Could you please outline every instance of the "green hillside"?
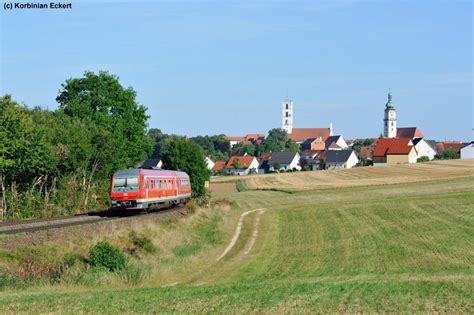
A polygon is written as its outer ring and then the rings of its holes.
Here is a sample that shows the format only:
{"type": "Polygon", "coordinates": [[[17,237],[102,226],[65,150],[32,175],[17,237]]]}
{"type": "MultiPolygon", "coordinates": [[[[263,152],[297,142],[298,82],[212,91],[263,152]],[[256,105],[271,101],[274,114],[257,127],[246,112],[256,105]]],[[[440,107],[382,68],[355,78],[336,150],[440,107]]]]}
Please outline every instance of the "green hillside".
{"type": "MultiPolygon", "coordinates": [[[[183,312],[281,313],[348,312],[428,312],[471,313],[474,309],[474,179],[470,162],[448,162],[449,172],[432,173],[432,166],[415,168],[418,182],[408,176],[407,167],[400,167],[400,174],[393,166],[383,177],[386,182],[369,181],[363,186],[310,187],[316,179],[313,173],[284,174],[285,178],[298,177],[294,182],[309,182],[302,191],[293,186],[289,192],[275,174],[270,177],[282,191],[249,190],[242,192],[221,192],[213,198],[226,198],[232,201],[232,207],[221,211],[219,220],[209,220],[210,224],[219,224],[217,241],[209,241],[194,253],[169,255],[161,250],[146,261],[158,261],[148,279],[134,287],[128,285],[87,287],[71,284],[32,287],[27,290],[7,290],[0,294],[0,308],[4,313],[19,312],[100,312],[104,313],[183,312]],[[454,177],[452,169],[460,170],[454,177]]],[[[342,171],[324,174],[324,179],[360,176],[369,179],[371,169],[342,171]]],[[[163,242],[168,242],[164,233],[163,242]]],[[[168,233],[172,238],[177,234],[168,233]]],[[[204,230],[203,235],[210,235],[204,230]]]]}

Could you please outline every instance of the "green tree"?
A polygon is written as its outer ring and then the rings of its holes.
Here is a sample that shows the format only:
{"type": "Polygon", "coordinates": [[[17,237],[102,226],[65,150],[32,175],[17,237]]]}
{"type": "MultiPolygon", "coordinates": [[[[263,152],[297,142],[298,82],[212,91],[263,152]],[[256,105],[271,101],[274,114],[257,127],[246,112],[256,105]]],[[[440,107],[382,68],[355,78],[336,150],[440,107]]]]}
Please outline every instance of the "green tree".
{"type": "Polygon", "coordinates": [[[265,152],[298,152],[299,148],[298,144],[292,140],[288,138],[288,135],[285,130],[277,128],[270,130],[268,136],[263,140],[261,145],[258,146],[257,150],[258,154],[265,152]]]}
{"type": "Polygon", "coordinates": [[[247,144],[239,143],[232,147],[231,152],[232,155],[245,155],[245,154],[253,156],[255,153],[255,146],[251,144],[247,144]]]}
{"type": "Polygon", "coordinates": [[[357,139],[354,143],[352,147],[353,150],[357,152],[360,152],[360,148],[363,146],[369,146],[373,144],[374,140],[375,139],[369,138],[365,138],[367,139],[357,139]]]}
{"type": "Polygon", "coordinates": [[[298,152],[299,150],[299,146],[294,140],[288,139],[285,145],[285,151],[290,152],[298,152]]]}
{"type": "Polygon", "coordinates": [[[232,166],[234,169],[238,169],[241,168],[240,159],[238,158],[234,158],[234,160],[232,162],[232,166]]]}
{"type": "Polygon", "coordinates": [[[108,162],[114,163],[111,168],[115,169],[132,166],[143,159],[151,150],[151,142],[145,133],[147,119],[146,108],[142,105],[138,104],[136,100],[136,92],[130,87],[125,89],[121,85],[118,77],[102,71],[97,74],[87,71],[82,78],[69,79],[63,84],[59,94],[56,99],[60,105],[59,109],[69,116],[84,119],[91,119],[100,129],[108,132],[112,136],[107,140],[112,142],[110,146],[103,143],[101,135],[95,142],[97,151],[101,146],[112,147],[115,158],[108,162]]]}
{"type": "Polygon", "coordinates": [[[219,151],[215,151],[212,155],[211,153],[211,159],[213,159],[213,161],[224,161],[228,160],[228,155],[225,154],[219,151]]]}
{"type": "Polygon", "coordinates": [[[442,154],[442,158],[445,159],[456,159],[459,157],[454,149],[446,149],[442,154]]]}
{"type": "Polygon", "coordinates": [[[43,126],[38,126],[34,123],[32,112],[24,106],[18,104],[12,100],[10,95],[6,95],[0,98],[0,186],[2,195],[0,205],[0,219],[3,219],[4,215],[8,215],[6,192],[7,186],[10,192],[15,195],[12,199],[15,199],[17,190],[26,190],[33,182],[38,182],[42,175],[53,171],[57,162],[53,149],[48,143],[43,126]]]}
{"type": "Polygon", "coordinates": [[[165,140],[160,152],[163,163],[163,167],[167,169],[177,170],[186,172],[190,177],[192,192],[194,197],[200,197],[206,195],[205,183],[210,177],[210,173],[205,162],[205,156],[201,147],[197,144],[183,137],[171,136],[165,140]]]}
{"type": "Polygon", "coordinates": [[[227,160],[231,150],[229,141],[225,139],[225,135],[221,135],[205,136],[198,136],[190,138],[190,140],[200,145],[203,149],[206,155],[210,157],[214,160],[227,160]]]}
{"type": "Polygon", "coordinates": [[[148,131],[147,135],[152,143],[153,143],[153,150],[151,155],[151,159],[152,158],[156,159],[160,157],[161,146],[162,147],[165,140],[170,137],[170,135],[162,133],[163,132],[159,129],[155,128],[152,128],[148,131]]]}
{"type": "Polygon", "coordinates": [[[31,112],[24,106],[22,106],[13,101],[8,94],[0,99],[0,172],[3,173],[7,181],[19,183],[27,183],[38,174],[54,168],[55,164],[53,153],[46,140],[43,128],[39,128],[35,124],[31,112]]]}

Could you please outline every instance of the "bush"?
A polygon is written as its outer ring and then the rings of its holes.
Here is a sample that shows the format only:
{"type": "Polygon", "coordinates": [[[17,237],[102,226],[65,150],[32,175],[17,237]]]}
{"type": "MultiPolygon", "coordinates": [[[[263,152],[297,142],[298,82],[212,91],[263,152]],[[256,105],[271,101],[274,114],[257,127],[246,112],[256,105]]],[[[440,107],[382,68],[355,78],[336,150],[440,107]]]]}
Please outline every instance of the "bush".
{"type": "Polygon", "coordinates": [[[458,157],[458,156],[455,150],[451,149],[446,149],[442,154],[442,158],[445,159],[457,159],[458,157]]]}
{"type": "Polygon", "coordinates": [[[139,234],[132,230],[129,234],[130,240],[134,247],[130,251],[132,254],[136,252],[137,249],[142,250],[147,253],[148,253],[152,254],[157,252],[157,248],[148,237],[139,234]]]}
{"type": "Polygon", "coordinates": [[[417,159],[417,163],[426,162],[430,161],[429,160],[429,157],[425,156],[422,156],[417,159]]]}
{"type": "Polygon", "coordinates": [[[236,188],[238,192],[243,192],[247,190],[247,186],[246,185],[243,181],[239,180],[237,180],[236,183],[236,188]]]}
{"type": "Polygon", "coordinates": [[[90,263],[92,267],[101,268],[105,268],[112,272],[124,269],[127,265],[127,257],[117,248],[112,245],[106,241],[101,241],[90,249],[90,263]]]}

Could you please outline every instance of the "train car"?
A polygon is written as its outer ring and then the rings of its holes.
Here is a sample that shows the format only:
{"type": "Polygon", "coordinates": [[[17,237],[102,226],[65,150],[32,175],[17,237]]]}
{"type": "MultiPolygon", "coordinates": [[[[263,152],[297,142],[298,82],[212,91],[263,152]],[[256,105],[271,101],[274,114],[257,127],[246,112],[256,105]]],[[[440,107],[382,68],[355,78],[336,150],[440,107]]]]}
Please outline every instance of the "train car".
{"type": "Polygon", "coordinates": [[[119,207],[127,209],[142,209],[167,207],[180,204],[184,204],[191,199],[191,186],[189,176],[184,172],[168,170],[142,169],[125,169],[115,173],[112,178],[110,190],[110,198],[112,203],[112,207],[119,207]]]}

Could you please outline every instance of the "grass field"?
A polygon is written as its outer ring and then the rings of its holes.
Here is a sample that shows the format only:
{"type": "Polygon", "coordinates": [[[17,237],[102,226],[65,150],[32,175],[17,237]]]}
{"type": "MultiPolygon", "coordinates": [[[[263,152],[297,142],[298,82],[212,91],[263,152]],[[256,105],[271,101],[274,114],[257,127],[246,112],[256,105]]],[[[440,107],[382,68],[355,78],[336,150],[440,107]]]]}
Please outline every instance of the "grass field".
{"type": "MultiPolygon", "coordinates": [[[[418,313],[423,312],[474,313],[474,160],[426,163],[422,165],[355,169],[314,174],[309,172],[239,178],[251,189],[243,192],[222,192],[214,198],[227,198],[236,204],[196,214],[185,221],[154,227],[147,223],[148,233],[160,249],[157,254],[143,256],[141,261],[152,266],[149,276],[135,286],[117,282],[107,285],[90,286],[67,283],[31,287],[26,290],[8,290],[0,293],[0,309],[5,313],[17,312],[100,313],[186,312],[277,313],[391,312],[418,313]],[[228,252],[222,259],[217,260],[227,248],[228,252]]],[[[213,185],[235,179],[217,179],[213,185]]],[[[122,237],[118,231],[107,236],[122,237]]]]}

